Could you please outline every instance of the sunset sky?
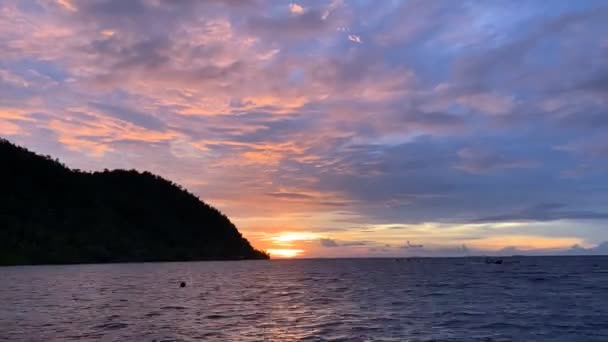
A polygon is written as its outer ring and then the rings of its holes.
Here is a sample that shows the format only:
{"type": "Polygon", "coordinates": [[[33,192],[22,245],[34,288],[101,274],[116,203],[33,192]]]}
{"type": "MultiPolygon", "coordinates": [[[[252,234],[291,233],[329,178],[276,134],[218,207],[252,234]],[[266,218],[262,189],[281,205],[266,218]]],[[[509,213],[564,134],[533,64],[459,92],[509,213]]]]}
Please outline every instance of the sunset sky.
{"type": "Polygon", "coordinates": [[[608,205],[608,2],[603,0],[374,1],[136,0],[0,0],[0,136],[42,154],[52,155],[73,168],[96,170],[120,168],[148,170],[179,183],[229,216],[253,245],[279,257],[458,255],[489,253],[511,254],[608,251],[608,205]]]}

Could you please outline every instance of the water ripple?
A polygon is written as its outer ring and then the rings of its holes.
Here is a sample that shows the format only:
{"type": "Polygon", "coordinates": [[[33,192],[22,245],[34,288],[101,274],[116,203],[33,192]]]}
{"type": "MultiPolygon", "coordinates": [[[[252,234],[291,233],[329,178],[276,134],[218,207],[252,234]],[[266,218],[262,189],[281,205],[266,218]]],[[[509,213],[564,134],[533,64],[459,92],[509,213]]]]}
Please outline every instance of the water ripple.
{"type": "Polygon", "coordinates": [[[493,341],[608,341],[608,257],[588,258],[511,258],[502,265],[487,265],[480,259],[469,259],[363,260],[315,260],[93,265],[18,267],[0,268],[0,341],[171,341],[493,341]],[[187,281],[187,287],[179,288],[180,281],[187,281]]]}

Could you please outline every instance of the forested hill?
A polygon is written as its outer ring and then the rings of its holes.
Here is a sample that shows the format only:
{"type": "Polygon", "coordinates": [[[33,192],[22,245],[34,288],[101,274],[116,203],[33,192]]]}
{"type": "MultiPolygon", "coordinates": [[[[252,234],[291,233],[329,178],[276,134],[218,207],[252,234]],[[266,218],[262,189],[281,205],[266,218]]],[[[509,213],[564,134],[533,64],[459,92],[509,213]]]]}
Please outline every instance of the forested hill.
{"type": "Polygon", "coordinates": [[[267,259],[269,255],[253,248],[226,216],[174,183],[148,172],[118,170],[89,173],[69,169],[54,159],[38,155],[0,138],[0,265],[161,261],[267,259]]]}

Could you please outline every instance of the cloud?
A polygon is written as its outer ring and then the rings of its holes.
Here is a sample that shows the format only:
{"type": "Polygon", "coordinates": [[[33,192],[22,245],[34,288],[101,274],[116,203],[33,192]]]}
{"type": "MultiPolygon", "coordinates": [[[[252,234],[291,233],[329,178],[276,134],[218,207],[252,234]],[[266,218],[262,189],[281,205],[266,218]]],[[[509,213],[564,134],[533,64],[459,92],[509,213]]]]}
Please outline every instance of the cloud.
{"type": "Polygon", "coordinates": [[[296,16],[284,17],[258,17],[252,18],[249,22],[249,28],[254,31],[269,38],[273,36],[279,37],[299,38],[297,39],[318,37],[322,33],[326,31],[330,28],[331,22],[322,18],[322,13],[318,10],[312,9],[296,16]]]}
{"type": "Polygon", "coordinates": [[[346,247],[359,246],[365,246],[371,244],[367,241],[345,241],[340,243],[340,246],[346,247]]]}
{"type": "Polygon", "coordinates": [[[608,156],[608,139],[604,136],[591,136],[568,144],[556,147],[556,149],[572,153],[576,155],[581,156],[587,159],[591,159],[602,158],[608,156]]]}
{"type": "Polygon", "coordinates": [[[352,34],[348,35],[348,40],[359,44],[363,43],[360,37],[360,36],[352,34]]]}
{"type": "Polygon", "coordinates": [[[608,240],[600,243],[594,247],[588,248],[584,248],[577,244],[572,246],[569,250],[566,250],[564,254],[575,255],[608,255],[608,240]]]}
{"type": "Polygon", "coordinates": [[[99,110],[102,113],[139,126],[147,129],[161,131],[165,129],[166,127],[162,121],[151,115],[139,112],[126,108],[114,105],[99,103],[91,103],[90,105],[95,109],[99,110]]]}
{"type": "Polygon", "coordinates": [[[286,200],[293,199],[303,199],[307,200],[316,198],[315,197],[307,194],[300,193],[280,192],[274,192],[272,193],[267,193],[267,195],[273,197],[281,199],[288,199],[286,200]]]}
{"type": "Polygon", "coordinates": [[[23,134],[25,133],[19,125],[7,120],[1,119],[0,117],[0,133],[1,131],[3,136],[10,136],[23,134]]]}
{"type": "Polygon", "coordinates": [[[76,12],[77,10],[77,9],[71,0],[57,0],[56,2],[67,11],[76,12]]]}
{"type": "Polygon", "coordinates": [[[338,244],[335,240],[331,239],[324,238],[319,240],[321,245],[321,246],[331,248],[340,246],[338,244]]]}
{"type": "Polygon", "coordinates": [[[82,1],[79,3],[79,7],[96,14],[103,15],[111,15],[130,16],[142,14],[144,12],[148,9],[144,2],[139,0],[127,1],[128,2],[117,0],[108,0],[104,1],[82,1]]]}
{"type": "Polygon", "coordinates": [[[457,168],[458,168],[467,172],[477,174],[483,174],[492,171],[514,169],[522,169],[531,168],[536,166],[536,162],[528,160],[518,160],[487,150],[476,148],[470,148],[466,147],[458,151],[458,154],[461,160],[457,168]]]}
{"type": "Polygon", "coordinates": [[[608,219],[608,212],[599,212],[588,210],[562,210],[566,205],[562,203],[542,203],[513,213],[483,217],[475,220],[472,222],[499,222],[508,221],[553,221],[563,219],[583,220],[596,219],[608,219]]]}
{"type": "Polygon", "coordinates": [[[483,253],[476,254],[480,251],[478,251],[469,249],[465,244],[460,245],[450,245],[436,246],[428,248],[423,247],[415,248],[401,248],[402,253],[406,253],[400,255],[406,256],[410,256],[425,257],[429,256],[442,257],[460,257],[472,255],[478,255],[483,253]]]}
{"type": "MultiPolygon", "coordinates": [[[[387,9],[393,14],[380,16],[382,30],[375,32],[376,40],[383,45],[389,45],[403,43],[408,43],[422,36],[439,27],[437,23],[447,22],[449,18],[445,14],[449,9],[442,9],[440,1],[431,1],[417,0],[400,3],[394,8],[387,9]]],[[[458,10],[458,4],[454,9],[451,5],[447,5],[451,10],[458,10]]]]}
{"type": "Polygon", "coordinates": [[[339,247],[357,247],[370,245],[370,242],[366,241],[337,241],[333,239],[327,238],[322,238],[318,240],[320,241],[319,242],[322,247],[330,248],[339,247]]]}
{"type": "Polygon", "coordinates": [[[404,123],[409,127],[413,127],[418,130],[427,131],[428,133],[451,132],[457,132],[465,126],[466,120],[459,116],[447,113],[435,112],[415,112],[407,112],[402,115],[404,123]]]}
{"type": "Polygon", "coordinates": [[[289,5],[289,9],[292,14],[300,14],[304,12],[304,8],[300,5],[296,3],[290,3],[289,5]]]}

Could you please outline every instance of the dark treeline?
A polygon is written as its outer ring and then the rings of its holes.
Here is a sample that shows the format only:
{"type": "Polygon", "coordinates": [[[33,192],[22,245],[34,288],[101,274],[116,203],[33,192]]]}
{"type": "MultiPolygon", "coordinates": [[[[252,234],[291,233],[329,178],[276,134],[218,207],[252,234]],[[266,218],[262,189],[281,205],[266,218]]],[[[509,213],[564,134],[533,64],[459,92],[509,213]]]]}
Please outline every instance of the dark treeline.
{"type": "Polygon", "coordinates": [[[0,265],[156,261],[267,259],[269,255],[253,248],[226,216],[177,185],[152,173],[120,170],[88,173],[70,169],[50,157],[40,156],[0,138],[0,265]]]}

